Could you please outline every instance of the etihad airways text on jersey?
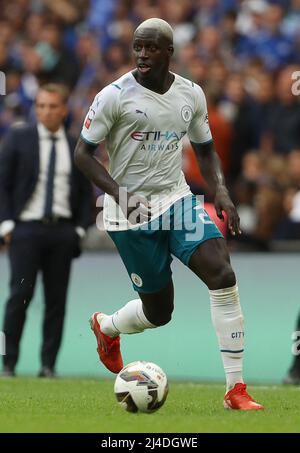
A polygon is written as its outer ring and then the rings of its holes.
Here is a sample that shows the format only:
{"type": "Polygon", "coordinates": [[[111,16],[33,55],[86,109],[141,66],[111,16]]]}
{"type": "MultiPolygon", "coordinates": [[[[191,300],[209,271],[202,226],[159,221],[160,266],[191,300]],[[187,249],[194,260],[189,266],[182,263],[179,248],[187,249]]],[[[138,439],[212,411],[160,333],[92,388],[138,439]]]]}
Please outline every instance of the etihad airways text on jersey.
{"type": "Polygon", "coordinates": [[[183,138],[187,131],[183,131],[178,133],[174,131],[168,131],[164,132],[160,131],[136,131],[131,134],[131,138],[137,141],[146,141],[144,140],[158,141],[163,139],[168,140],[170,140],[174,139],[179,140],[183,138]]]}

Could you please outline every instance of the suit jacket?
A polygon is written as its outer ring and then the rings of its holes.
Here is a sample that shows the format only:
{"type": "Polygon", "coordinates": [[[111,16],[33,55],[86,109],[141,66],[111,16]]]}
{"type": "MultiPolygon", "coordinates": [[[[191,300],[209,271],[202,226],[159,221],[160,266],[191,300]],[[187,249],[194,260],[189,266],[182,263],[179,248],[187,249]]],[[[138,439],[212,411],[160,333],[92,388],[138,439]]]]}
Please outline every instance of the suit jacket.
{"type": "MultiPolygon", "coordinates": [[[[0,223],[5,220],[17,220],[25,206],[35,189],[38,180],[39,170],[39,140],[38,131],[36,125],[28,125],[20,127],[13,127],[4,139],[0,147],[0,223]]],[[[73,154],[76,142],[70,135],[66,134],[67,139],[71,156],[70,199],[72,218],[74,225],[86,228],[93,222],[92,192],[92,187],[90,183],[77,168],[74,163],[73,154]]]]}

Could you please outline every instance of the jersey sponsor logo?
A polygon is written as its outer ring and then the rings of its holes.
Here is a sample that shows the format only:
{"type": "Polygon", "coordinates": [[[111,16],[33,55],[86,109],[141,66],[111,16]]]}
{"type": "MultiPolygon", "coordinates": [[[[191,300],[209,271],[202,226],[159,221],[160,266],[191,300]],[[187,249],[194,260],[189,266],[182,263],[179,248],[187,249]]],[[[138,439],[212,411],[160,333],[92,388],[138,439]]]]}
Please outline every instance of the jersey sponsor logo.
{"type": "Polygon", "coordinates": [[[181,111],[181,115],[184,121],[186,122],[190,122],[193,114],[193,112],[190,106],[186,105],[182,107],[181,111]]]}
{"type": "Polygon", "coordinates": [[[152,143],[148,144],[142,144],[140,148],[140,150],[155,152],[160,151],[175,151],[179,149],[178,142],[174,143],[162,144],[161,143],[157,144],[152,143]]]}
{"type": "Polygon", "coordinates": [[[94,109],[92,108],[91,107],[88,113],[84,124],[87,129],[89,129],[91,125],[93,119],[96,113],[94,109]]]}
{"type": "Polygon", "coordinates": [[[186,133],[186,131],[183,131],[178,133],[174,131],[164,131],[166,132],[160,131],[136,131],[131,134],[131,138],[137,141],[153,141],[166,140],[170,140],[174,139],[177,140],[181,140],[186,133]]]}
{"type": "Polygon", "coordinates": [[[143,283],[142,278],[138,275],[134,273],[131,273],[131,279],[136,286],[138,287],[142,287],[143,283]]]}

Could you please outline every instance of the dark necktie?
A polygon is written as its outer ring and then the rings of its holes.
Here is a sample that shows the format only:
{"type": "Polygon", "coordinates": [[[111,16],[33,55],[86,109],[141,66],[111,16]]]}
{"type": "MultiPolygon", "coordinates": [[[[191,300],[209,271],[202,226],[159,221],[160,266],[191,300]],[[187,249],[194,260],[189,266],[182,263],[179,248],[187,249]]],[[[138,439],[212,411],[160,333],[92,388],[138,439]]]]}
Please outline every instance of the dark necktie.
{"type": "Polygon", "coordinates": [[[53,201],[54,187],[55,168],[56,158],[56,148],[55,143],[57,139],[55,136],[50,136],[51,144],[51,148],[49,160],[48,165],[46,188],[45,202],[44,215],[46,217],[50,217],[52,214],[53,201]]]}

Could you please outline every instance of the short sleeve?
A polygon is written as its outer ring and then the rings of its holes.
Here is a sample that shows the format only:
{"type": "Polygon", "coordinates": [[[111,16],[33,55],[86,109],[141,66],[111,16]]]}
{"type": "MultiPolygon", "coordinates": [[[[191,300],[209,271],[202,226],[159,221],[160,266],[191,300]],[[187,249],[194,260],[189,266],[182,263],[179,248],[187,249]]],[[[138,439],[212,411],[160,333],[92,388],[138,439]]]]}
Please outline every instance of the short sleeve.
{"type": "Polygon", "coordinates": [[[212,141],[212,136],[209,125],[206,99],[203,90],[198,85],[194,85],[195,93],[196,110],[188,129],[187,134],[190,140],[195,143],[204,143],[212,141]]]}
{"type": "Polygon", "coordinates": [[[81,133],[81,138],[89,144],[96,145],[103,141],[109,133],[112,127],[118,118],[120,88],[113,85],[109,85],[96,95],[92,104],[85,118],[81,133]]]}

